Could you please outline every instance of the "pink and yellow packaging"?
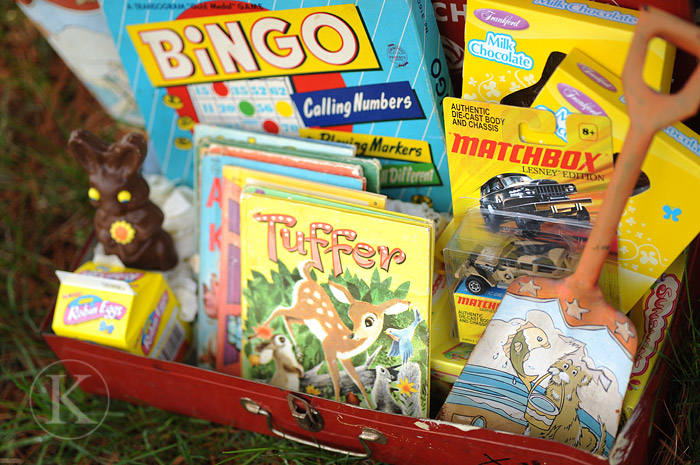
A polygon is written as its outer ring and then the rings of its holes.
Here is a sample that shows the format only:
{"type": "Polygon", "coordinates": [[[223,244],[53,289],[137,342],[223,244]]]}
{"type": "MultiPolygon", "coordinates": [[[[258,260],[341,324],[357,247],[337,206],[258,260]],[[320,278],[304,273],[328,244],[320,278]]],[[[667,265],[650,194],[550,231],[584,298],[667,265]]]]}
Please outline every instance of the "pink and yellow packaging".
{"type": "MultiPolygon", "coordinates": [[[[642,168],[642,174],[625,208],[618,230],[618,258],[620,269],[621,308],[628,311],[667,269],[700,231],[700,204],[696,199],[696,186],[700,185],[700,136],[681,123],[677,123],[658,132],[653,139],[642,168]]],[[[613,153],[620,152],[629,128],[629,119],[624,101],[622,82],[617,75],[578,49],[570,52],[547,82],[532,106],[540,109],[548,109],[556,115],[559,136],[566,138],[565,122],[578,113],[608,116],[612,123],[613,153]]]]}
{"type": "MultiPolygon", "coordinates": [[[[493,102],[500,102],[502,98],[519,90],[533,85],[539,81],[552,52],[569,53],[573,48],[578,47],[615,73],[621,74],[638,17],[637,11],[589,1],[575,0],[468,0],[467,7],[462,96],[466,99],[493,102]]],[[[666,92],[670,88],[675,52],[675,48],[659,38],[650,42],[645,71],[645,80],[652,88],[666,92]]]]}
{"type": "Polygon", "coordinates": [[[57,271],[60,285],[52,326],[57,335],[81,339],[124,350],[134,354],[165,360],[176,360],[182,357],[191,337],[191,325],[179,318],[179,306],[176,298],[161,274],[133,269],[99,265],[88,261],[73,273],[57,271]]]}
{"type": "Polygon", "coordinates": [[[625,418],[629,418],[637,405],[658,361],[665,342],[669,336],[669,329],[676,312],[682,291],[682,280],[686,263],[686,254],[682,253],[669,267],[631,310],[630,315],[640,337],[640,341],[623,406],[623,414],[625,418]]]}

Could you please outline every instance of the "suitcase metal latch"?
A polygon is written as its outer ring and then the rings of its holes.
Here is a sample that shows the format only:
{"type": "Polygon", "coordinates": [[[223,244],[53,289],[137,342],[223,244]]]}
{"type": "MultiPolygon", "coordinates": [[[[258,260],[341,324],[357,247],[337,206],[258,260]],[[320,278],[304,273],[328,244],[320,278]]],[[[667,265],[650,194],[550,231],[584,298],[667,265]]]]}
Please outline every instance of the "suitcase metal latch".
{"type": "MultiPolygon", "coordinates": [[[[240,402],[244,409],[252,414],[264,416],[267,422],[267,426],[272,433],[280,437],[323,450],[343,454],[362,459],[370,459],[373,453],[369,443],[387,445],[387,437],[382,433],[372,428],[364,427],[357,438],[364,449],[363,453],[321,444],[316,440],[311,440],[286,433],[276,428],[273,424],[272,414],[263,408],[250,398],[241,398],[240,402]]],[[[288,393],[288,402],[293,415],[299,426],[309,431],[320,431],[323,427],[323,421],[319,412],[314,409],[302,398],[288,393]]]]}
{"type": "Polygon", "coordinates": [[[309,404],[305,399],[290,393],[287,396],[287,400],[292,416],[300,427],[305,430],[312,432],[317,432],[322,430],[324,426],[323,418],[319,412],[309,405],[309,404]]]}

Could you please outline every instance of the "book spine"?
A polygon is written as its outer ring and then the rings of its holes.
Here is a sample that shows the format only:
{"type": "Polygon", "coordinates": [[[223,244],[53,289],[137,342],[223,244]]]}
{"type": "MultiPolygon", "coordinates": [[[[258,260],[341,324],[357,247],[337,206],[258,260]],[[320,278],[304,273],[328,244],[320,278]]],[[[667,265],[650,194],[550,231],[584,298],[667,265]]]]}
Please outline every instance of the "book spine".
{"type": "Polygon", "coordinates": [[[198,322],[196,335],[197,353],[197,362],[199,366],[213,369],[216,353],[217,317],[219,282],[219,268],[221,213],[221,196],[220,161],[218,157],[205,157],[201,162],[201,183],[198,191],[199,219],[199,255],[200,261],[198,279],[198,295],[199,305],[197,317],[198,322]]]}

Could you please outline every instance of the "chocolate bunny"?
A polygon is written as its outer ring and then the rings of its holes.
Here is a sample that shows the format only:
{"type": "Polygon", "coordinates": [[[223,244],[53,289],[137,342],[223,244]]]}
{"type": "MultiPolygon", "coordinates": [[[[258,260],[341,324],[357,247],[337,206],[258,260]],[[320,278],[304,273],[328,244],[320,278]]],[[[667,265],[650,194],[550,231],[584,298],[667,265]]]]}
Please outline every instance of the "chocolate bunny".
{"type": "Polygon", "coordinates": [[[149,200],[149,186],[140,173],[140,169],[147,152],[147,143],[143,136],[134,132],[128,134],[119,141],[109,145],[87,130],[79,129],[70,134],[69,149],[88,174],[90,186],[88,193],[91,202],[96,208],[94,223],[95,231],[107,254],[116,254],[126,266],[143,269],[169,270],[177,264],[178,259],[172,238],[162,227],[164,216],[161,210],[149,200]]]}

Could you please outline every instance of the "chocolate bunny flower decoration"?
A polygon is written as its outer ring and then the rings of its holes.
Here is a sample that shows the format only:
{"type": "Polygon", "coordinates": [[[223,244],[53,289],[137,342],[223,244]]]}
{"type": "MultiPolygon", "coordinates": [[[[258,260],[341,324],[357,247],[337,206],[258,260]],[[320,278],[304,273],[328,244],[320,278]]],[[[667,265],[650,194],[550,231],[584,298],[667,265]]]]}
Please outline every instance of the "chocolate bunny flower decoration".
{"type": "Polygon", "coordinates": [[[149,186],[139,171],[147,153],[147,143],[143,136],[134,132],[128,134],[116,143],[108,144],[87,130],[78,129],[73,132],[69,140],[69,149],[88,174],[90,187],[88,191],[88,197],[96,209],[94,224],[97,237],[105,249],[105,253],[117,255],[126,266],[141,269],[169,270],[177,264],[178,259],[172,238],[162,227],[164,216],[161,210],[149,200],[149,186]]]}

